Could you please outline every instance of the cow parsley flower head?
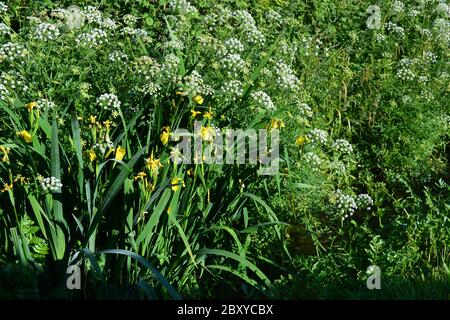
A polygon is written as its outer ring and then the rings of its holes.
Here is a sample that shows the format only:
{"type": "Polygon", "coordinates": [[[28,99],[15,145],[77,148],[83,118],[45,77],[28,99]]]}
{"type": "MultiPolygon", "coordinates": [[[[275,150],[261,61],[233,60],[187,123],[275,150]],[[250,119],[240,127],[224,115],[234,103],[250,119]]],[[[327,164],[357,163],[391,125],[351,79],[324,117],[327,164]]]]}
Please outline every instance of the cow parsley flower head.
{"type": "Polygon", "coordinates": [[[29,52],[20,44],[9,42],[6,43],[0,46],[0,63],[6,60],[7,61],[11,62],[18,59],[25,58],[29,52]]]}
{"type": "Polygon", "coordinates": [[[151,42],[151,39],[147,31],[146,31],[142,29],[129,27],[130,26],[126,26],[122,28],[121,33],[122,35],[131,37],[134,41],[138,40],[139,39],[143,41],[144,42],[151,42]]]}
{"type": "Polygon", "coordinates": [[[281,87],[283,89],[290,90],[294,90],[298,89],[299,85],[299,79],[295,76],[291,67],[282,61],[280,61],[276,63],[275,68],[275,72],[277,76],[276,80],[275,80],[277,85],[281,87]]]}
{"type": "Polygon", "coordinates": [[[231,14],[238,22],[244,29],[250,27],[252,27],[256,25],[255,21],[251,14],[246,10],[239,10],[237,11],[231,13],[231,14]]]}
{"type": "Polygon", "coordinates": [[[428,51],[426,53],[425,51],[423,58],[424,62],[429,64],[433,64],[437,62],[437,55],[432,52],[428,51]]]}
{"type": "Polygon", "coordinates": [[[135,16],[131,14],[125,14],[123,17],[123,22],[126,26],[130,27],[134,27],[136,24],[138,20],[139,19],[135,16]]]}
{"type": "Polygon", "coordinates": [[[85,47],[92,48],[97,47],[107,42],[107,35],[105,31],[101,29],[93,29],[92,30],[85,33],[83,33],[77,36],[76,40],[75,40],[77,44],[85,47]]]}
{"type": "Polygon", "coordinates": [[[230,38],[225,41],[224,44],[226,52],[223,54],[239,54],[243,52],[244,52],[245,49],[244,46],[241,41],[235,38],[230,38]]]}
{"type": "Polygon", "coordinates": [[[299,102],[301,103],[298,104],[299,110],[299,112],[302,117],[310,118],[313,117],[314,114],[311,108],[308,104],[299,102]]]}
{"type": "Polygon", "coordinates": [[[108,57],[109,60],[114,63],[121,62],[127,62],[128,60],[128,56],[124,53],[121,51],[116,51],[118,50],[111,52],[108,57]]]}
{"type": "Polygon", "coordinates": [[[223,84],[221,88],[221,90],[226,97],[227,100],[231,100],[233,101],[238,99],[242,96],[243,92],[243,87],[241,82],[237,80],[232,80],[223,84]]]}
{"type": "Polygon", "coordinates": [[[235,78],[239,76],[240,73],[244,71],[245,67],[245,62],[241,57],[239,54],[229,54],[222,59],[223,68],[226,70],[228,76],[233,77],[235,78]]]}
{"type": "Polygon", "coordinates": [[[14,70],[10,70],[10,71],[0,73],[0,83],[4,85],[5,87],[14,92],[19,91],[25,92],[28,90],[28,86],[26,83],[25,79],[18,71],[14,70]]]}
{"type": "Polygon", "coordinates": [[[371,206],[372,207],[374,202],[373,201],[371,197],[367,194],[360,194],[357,196],[356,203],[358,208],[360,209],[371,210],[371,206]]]}
{"type": "Polygon", "coordinates": [[[9,34],[10,32],[10,30],[8,26],[3,23],[0,23],[0,36],[4,36],[9,34]]]}
{"type": "Polygon", "coordinates": [[[341,216],[343,221],[344,220],[352,216],[353,216],[354,212],[358,209],[357,203],[356,202],[351,195],[344,194],[341,190],[337,189],[334,193],[335,201],[335,209],[341,216]]]}
{"type": "Polygon", "coordinates": [[[266,18],[267,18],[269,22],[276,23],[281,23],[283,19],[282,15],[276,11],[274,10],[269,10],[266,14],[266,18]]]}
{"type": "Polygon", "coordinates": [[[398,14],[404,12],[405,5],[404,4],[402,1],[396,0],[392,5],[392,11],[394,14],[398,14]]]}
{"type": "Polygon", "coordinates": [[[245,38],[247,42],[251,45],[262,46],[266,43],[266,39],[263,33],[254,26],[250,26],[244,30],[245,38]]]}
{"type": "Polygon", "coordinates": [[[189,96],[192,97],[201,94],[204,83],[202,76],[195,70],[188,75],[183,78],[183,83],[182,87],[183,95],[189,96]]]}
{"type": "Polygon", "coordinates": [[[121,103],[116,95],[108,93],[103,94],[97,98],[97,104],[102,108],[105,110],[112,109],[119,109],[121,104],[121,103]]]}
{"type": "Polygon", "coordinates": [[[308,138],[312,144],[321,144],[323,145],[327,143],[328,139],[328,133],[325,131],[321,129],[312,129],[307,135],[308,138]]]}
{"type": "Polygon", "coordinates": [[[54,177],[46,177],[48,178],[39,177],[40,182],[41,186],[45,193],[46,192],[58,192],[63,185],[61,182],[61,180],[54,177]]]}
{"type": "Polygon", "coordinates": [[[262,91],[258,91],[251,93],[251,96],[254,100],[257,106],[263,109],[263,110],[267,110],[271,111],[275,110],[275,106],[270,97],[268,94],[262,91]]]}
{"type": "Polygon", "coordinates": [[[1,101],[5,101],[10,95],[10,93],[8,89],[2,84],[0,82],[0,99],[1,101]]]}
{"type": "Polygon", "coordinates": [[[39,99],[35,102],[37,103],[36,106],[37,109],[52,109],[56,107],[55,103],[46,99],[39,99]]]}
{"type": "Polygon", "coordinates": [[[186,0],[170,0],[168,4],[169,10],[174,13],[185,15],[190,14],[194,14],[198,12],[197,8],[191,4],[191,3],[186,0]]]}
{"type": "Polygon", "coordinates": [[[49,41],[54,40],[58,38],[60,34],[60,32],[57,26],[53,24],[45,23],[41,23],[37,25],[32,34],[34,38],[38,40],[49,41]]]}
{"type": "Polygon", "coordinates": [[[353,152],[353,148],[351,144],[346,140],[342,139],[337,139],[337,140],[333,142],[332,146],[331,146],[334,151],[344,154],[349,154],[353,152]]]}
{"type": "Polygon", "coordinates": [[[319,171],[320,169],[320,167],[323,163],[323,161],[319,156],[312,152],[308,152],[303,155],[304,162],[309,165],[313,171],[319,171]]]}
{"type": "Polygon", "coordinates": [[[98,8],[88,5],[90,6],[85,6],[82,11],[82,13],[88,23],[95,23],[100,24],[102,20],[102,13],[98,8]]]}
{"type": "Polygon", "coordinates": [[[8,7],[4,2],[0,2],[0,13],[6,13],[8,11],[8,7]]]}

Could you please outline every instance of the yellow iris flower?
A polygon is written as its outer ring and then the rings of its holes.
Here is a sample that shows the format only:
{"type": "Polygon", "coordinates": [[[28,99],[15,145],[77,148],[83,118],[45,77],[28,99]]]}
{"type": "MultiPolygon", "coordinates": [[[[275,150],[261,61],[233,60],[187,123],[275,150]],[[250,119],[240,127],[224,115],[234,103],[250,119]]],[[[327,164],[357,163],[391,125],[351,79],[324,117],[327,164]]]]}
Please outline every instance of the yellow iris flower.
{"type": "Polygon", "coordinates": [[[31,134],[27,131],[25,130],[21,130],[23,131],[17,132],[17,135],[23,139],[26,143],[30,143],[32,142],[32,138],[31,134]]]}

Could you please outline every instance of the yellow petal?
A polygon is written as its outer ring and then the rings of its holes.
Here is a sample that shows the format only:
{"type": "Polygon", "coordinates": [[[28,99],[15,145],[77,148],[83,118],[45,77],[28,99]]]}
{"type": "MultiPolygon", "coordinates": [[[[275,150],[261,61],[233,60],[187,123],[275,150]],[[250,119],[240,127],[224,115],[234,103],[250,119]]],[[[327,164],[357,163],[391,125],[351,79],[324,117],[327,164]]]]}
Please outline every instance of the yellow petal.
{"type": "Polygon", "coordinates": [[[37,102],[32,102],[25,105],[25,106],[28,110],[30,112],[37,106],[37,102]]]}
{"type": "Polygon", "coordinates": [[[89,160],[92,162],[96,160],[96,154],[94,150],[89,150],[88,152],[89,160]]]}
{"type": "Polygon", "coordinates": [[[194,97],[193,100],[196,104],[201,105],[203,104],[204,100],[202,96],[198,95],[194,97]]]}
{"type": "Polygon", "coordinates": [[[166,145],[167,144],[169,140],[170,134],[170,133],[166,131],[162,133],[160,137],[161,139],[161,143],[162,141],[163,145],[166,145]]]}
{"type": "Polygon", "coordinates": [[[115,155],[115,159],[121,161],[125,155],[126,153],[126,149],[121,146],[120,146],[118,147],[117,147],[115,155]]]}
{"type": "Polygon", "coordinates": [[[21,130],[23,131],[17,132],[17,135],[21,137],[26,143],[30,143],[32,142],[32,138],[31,134],[27,131],[25,130],[21,130]]]}

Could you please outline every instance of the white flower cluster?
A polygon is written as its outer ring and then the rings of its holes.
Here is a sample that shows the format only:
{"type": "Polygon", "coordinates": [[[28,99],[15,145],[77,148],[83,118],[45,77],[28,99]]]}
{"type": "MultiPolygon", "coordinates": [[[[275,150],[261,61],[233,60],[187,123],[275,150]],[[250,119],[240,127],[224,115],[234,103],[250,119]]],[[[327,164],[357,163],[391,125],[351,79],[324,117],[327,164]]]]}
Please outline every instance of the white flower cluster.
{"type": "Polygon", "coordinates": [[[410,9],[408,12],[408,16],[414,18],[418,16],[419,16],[420,12],[420,11],[414,8],[410,9]]]}
{"type": "Polygon", "coordinates": [[[307,138],[309,139],[312,144],[321,144],[323,145],[327,143],[328,137],[328,133],[325,131],[321,129],[313,129],[307,134],[307,138]]]}
{"type": "Polygon", "coordinates": [[[122,28],[121,33],[122,35],[131,37],[133,40],[137,40],[140,39],[144,42],[150,42],[151,40],[150,36],[149,36],[148,32],[142,29],[129,27],[130,26],[124,26],[126,27],[122,28]]]}
{"type": "Polygon", "coordinates": [[[76,39],[76,44],[84,46],[90,48],[98,47],[99,46],[106,42],[107,42],[107,35],[105,31],[101,29],[95,28],[97,29],[92,29],[91,31],[78,35],[76,39]]]}
{"type": "Polygon", "coordinates": [[[9,28],[6,24],[2,23],[0,23],[0,36],[4,36],[9,34],[10,33],[10,29],[9,28]]]}
{"type": "Polygon", "coordinates": [[[184,43],[180,40],[176,38],[174,38],[169,41],[164,42],[162,48],[166,50],[168,49],[171,50],[183,50],[185,46],[184,47],[184,43]]]}
{"type": "Polygon", "coordinates": [[[402,97],[402,101],[404,104],[408,104],[412,102],[412,98],[408,95],[406,95],[402,97]]]}
{"type": "Polygon", "coordinates": [[[123,19],[123,21],[126,26],[133,27],[135,26],[138,20],[139,19],[135,16],[131,14],[125,14],[122,19],[123,19]]]}
{"type": "Polygon", "coordinates": [[[35,102],[37,103],[36,108],[39,109],[52,109],[56,107],[55,103],[46,99],[39,99],[35,102]]]}
{"type": "Polygon", "coordinates": [[[25,81],[25,79],[18,71],[14,70],[11,70],[7,72],[1,72],[0,75],[0,83],[10,90],[13,91],[21,90],[25,93],[28,89],[28,87],[25,81]]]}
{"type": "Polygon", "coordinates": [[[299,106],[299,111],[300,115],[304,117],[309,118],[313,117],[314,114],[311,108],[308,104],[304,103],[299,103],[298,108],[299,106]]]}
{"type": "Polygon", "coordinates": [[[161,65],[154,59],[148,56],[142,56],[137,58],[134,62],[134,70],[139,74],[154,76],[160,73],[161,69],[161,65]]]}
{"type": "Polygon", "coordinates": [[[325,48],[323,42],[319,39],[315,39],[312,37],[302,37],[302,45],[304,48],[304,54],[308,57],[311,53],[315,55],[315,56],[319,56],[320,52],[322,48],[325,55],[327,58],[329,55],[329,50],[326,46],[325,48]]]}
{"type": "Polygon", "coordinates": [[[254,100],[257,105],[262,108],[270,111],[275,110],[275,106],[270,97],[268,94],[262,91],[258,91],[251,93],[251,96],[254,100]]]}
{"type": "Polygon", "coordinates": [[[102,14],[100,10],[93,6],[85,6],[82,11],[82,13],[88,23],[95,23],[100,24],[102,20],[102,14]]]}
{"type": "Polygon", "coordinates": [[[430,38],[432,36],[432,32],[429,29],[425,28],[419,28],[419,33],[425,37],[430,38]]]}
{"type": "Polygon", "coordinates": [[[103,155],[108,150],[114,149],[114,145],[112,141],[108,140],[110,139],[108,137],[105,142],[101,143],[97,143],[93,145],[93,149],[97,151],[99,153],[103,155]]]}
{"type": "Polygon", "coordinates": [[[447,20],[442,18],[439,18],[435,20],[433,28],[436,38],[436,40],[440,41],[447,45],[450,41],[450,21],[447,20]]]}
{"type": "Polygon", "coordinates": [[[221,90],[224,94],[226,96],[227,100],[231,100],[234,101],[238,99],[242,96],[243,92],[243,87],[241,82],[237,80],[232,80],[223,84],[221,88],[221,90]]]}
{"type": "Polygon", "coordinates": [[[108,59],[112,62],[116,63],[117,62],[127,62],[128,60],[128,56],[124,53],[121,51],[114,51],[109,54],[108,59]]]}
{"type": "Polygon", "coordinates": [[[310,166],[313,171],[319,171],[320,167],[321,166],[323,162],[321,158],[319,156],[312,152],[306,152],[303,157],[305,162],[306,163],[310,166]]]}
{"type": "Polygon", "coordinates": [[[251,14],[246,10],[239,10],[231,13],[231,16],[235,18],[242,27],[243,25],[243,29],[247,29],[247,27],[256,25],[255,21],[251,14]]]}
{"type": "Polygon", "coordinates": [[[34,38],[38,40],[49,41],[57,39],[60,35],[60,32],[57,26],[53,24],[45,23],[41,23],[37,25],[32,34],[34,38]]]}
{"type": "Polygon", "coordinates": [[[351,144],[346,140],[342,139],[338,139],[334,141],[332,145],[332,149],[337,152],[344,154],[349,154],[353,152],[353,148],[351,144]]]}
{"type": "Polygon", "coordinates": [[[119,109],[121,104],[121,103],[116,95],[108,93],[103,94],[97,98],[97,104],[102,108],[105,110],[111,109],[111,108],[115,109],[119,109]]]}
{"type": "Polygon", "coordinates": [[[163,78],[163,79],[168,80],[175,80],[175,79],[180,61],[178,57],[174,54],[169,54],[165,56],[165,57],[161,67],[161,74],[163,78]]]}
{"type": "Polygon", "coordinates": [[[347,170],[345,165],[342,161],[338,160],[333,160],[335,161],[330,162],[329,166],[331,170],[338,174],[344,174],[346,171],[347,170]]]}
{"type": "Polygon", "coordinates": [[[433,64],[437,62],[437,55],[432,52],[427,51],[427,52],[424,53],[423,58],[424,62],[429,64],[433,64]]]}
{"type": "Polygon", "coordinates": [[[382,43],[384,43],[386,40],[386,36],[383,34],[379,33],[378,32],[375,36],[376,41],[382,43]]]}
{"type": "Polygon", "coordinates": [[[367,194],[359,194],[357,197],[356,202],[358,209],[359,209],[371,210],[371,206],[372,208],[374,202],[373,201],[371,197],[367,194]]]}
{"type": "Polygon", "coordinates": [[[226,71],[228,76],[235,78],[239,76],[240,73],[244,71],[245,67],[245,61],[241,58],[240,54],[229,54],[222,59],[222,63],[223,67],[226,71]]]}
{"type": "Polygon", "coordinates": [[[432,102],[430,101],[434,100],[434,98],[433,94],[429,91],[427,90],[423,90],[420,95],[421,99],[425,101],[426,102],[432,102]]]}
{"type": "Polygon", "coordinates": [[[249,26],[248,28],[244,30],[244,33],[246,41],[251,45],[262,46],[266,43],[266,39],[263,33],[254,26],[249,26]]]}
{"type": "Polygon", "coordinates": [[[274,10],[269,10],[266,14],[266,18],[267,18],[269,22],[274,23],[281,23],[283,19],[281,14],[274,10]]]}
{"type": "Polygon", "coordinates": [[[239,54],[243,52],[244,52],[245,48],[241,41],[235,38],[232,38],[225,40],[224,44],[225,48],[226,51],[222,54],[239,54]]]}
{"type": "Polygon", "coordinates": [[[28,52],[22,45],[16,43],[8,42],[0,46],[0,63],[6,60],[10,62],[11,62],[17,59],[27,57],[25,56],[29,53],[28,52]]]}
{"type": "Polygon", "coordinates": [[[351,195],[344,194],[341,190],[337,189],[334,193],[335,199],[336,197],[336,202],[335,204],[337,212],[342,216],[342,220],[344,220],[349,217],[353,215],[355,211],[358,207],[355,201],[351,195]]]}
{"type": "Polygon", "coordinates": [[[448,17],[450,17],[450,5],[446,4],[445,2],[441,1],[436,8],[436,11],[440,14],[442,14],[448,17]]]}
{"type": "Polygon", "coordinates": [[[291,67],[282,61],[278,61],[275,66],[275,72],[277,76],[276,80],[275,80],[277,85],[281,87],[283,89],[290,90],[294,90],[298,89],[299,84],[299,80],[292,70],[291,67]]]}
{"type": "Polygon", "coordinates": [[[423,76],[419,76],[418,78],[418,82],[424,84],[427,82],[428,82],[428,77],[424,75],[423,76]]]}
{"type": "Polygon", "coordinates": [[[202,76],[195,70],[188,75],[183,78],[183,86],[182,84],[183,95],[189,96],[192,97],[202,93],[202,89],[204,85],[204,82],[202,76]]]}
{"type": "Polygon", "coordinates": [[[398,14],[404,12],[405,6],[403,2],[398,0],[397,0],[393,2],[391,9],[394,14],[398,14]]]}
{"type": "Polygon", "coordinates": [[[298,46],[294,43],[295,44],[289,44],[283,41],[280,46],[280,52],[291,61],[295,58],[295,54],[296,55],[298,50],[298,46]]]}
{"type": "Polygon", "coordinates": [[[147,94],[151,96],[155,96],[158,95],[161,90],[161,89],[160,85],[151,81],[149,76],[146,76],[146,83],[143,87],[139,89],[139,91],[145,94],[147,94]]]}
{"type": "Polygon", "coordinates": [[[214,96],[215,92],[214,88],[212,86],[208,85],[203,85],[202,90],[202,94],[205,96],[214,96]]]}
{"type": "Polygon", "coordinates": [[[44,178],[41,177],[40,182],[42,189],[46,192],[55,192],[59,191],[62,186],[61,180],[54,177],[50,177],[44,178]]]}
{"type": "Polygon", "coordinates": [[[403,27],[399,26],[396,24],[392,22],[387,22],[385,26],[388,31],[391,31],[396,34],[401,38],[403,38],[405,35],[405,31],[403,27]]]}
{"type": "Polygon", "coordinates": [[[99,24],[100,27],[110,30],[115,30],[119,27],[118,26],[117,22],[110,18],[103,18],[99,24]]]}
{"type": "Polygon", "coordinates": [[[399,64],[399,68],[397,71],[397,77],[401,79],[402,80],[413,80],[415,77],[415,75],[411,68],[413,66],[413,62],[412,60],[407,58],[404,58],[400,60],[399,64]]]}
{"type": "Polygon", "coordinates": [[[178,13],[184,15],[190,14],[194,14],[198,12],[197,8],[191,4],[191,3],[186,0],[170,0],[168,4],[169,10],[175,13],[178,13]]]}
{"type": "Polygon", "coordinates": [[[10,96],[10,92],[9,91],[4,85],[0,83],[0,100],[4,101],[10,96]]]}
{"type": "Polygon", "coordinates": [[[4,2],[0,2],[0,13],[6,13],[8,11],[8,7],[4,2]]]}
{"type": "Polygon", "coordinates": [[[229,19],[234,16],[234,12],[233,14],[230,9],[219,6],[218,11],[217,13],[211,13],[205,16],[204,18],[204,22],[207,27],[211,31],[220,26],[227,24],[229,19]]]}

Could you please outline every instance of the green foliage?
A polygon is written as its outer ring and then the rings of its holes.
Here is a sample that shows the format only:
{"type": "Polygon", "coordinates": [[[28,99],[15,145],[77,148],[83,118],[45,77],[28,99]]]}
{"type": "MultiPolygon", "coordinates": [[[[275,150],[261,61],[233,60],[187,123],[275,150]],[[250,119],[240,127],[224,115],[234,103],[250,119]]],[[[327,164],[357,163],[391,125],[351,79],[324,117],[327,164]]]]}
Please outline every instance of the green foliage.
{"type": "Polygon", "coordinates": [[[209,0],[175,1],[47,1],[9,1],[1,18],[0,45],[0,297],[11,299],[31,298],[164,299],[197,298],[276,298],[445,299],[450,291],[450,200],[449,25],[448,6],[433,0],[420,5],[387,1],[381,4],[381,29],[367,29],[367,4],[360,1],[213,1],[209,0]],[[280,169],[274,176],[259,176],[260,164],[237,164],[177,163],[177,129],[194,132],[195,121],[201,124],[202,150],[208,150],[210,136],[228,129],[280,129],[280,169]],[[365,284],[369,264],[381,267],[383,291],[367,291],[365,284]],[[80,291],[66,289],[67,267],[75,264],[82,269],[83,287],[80,291]]]}

